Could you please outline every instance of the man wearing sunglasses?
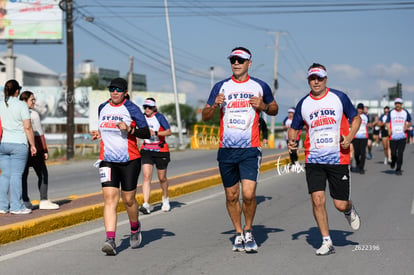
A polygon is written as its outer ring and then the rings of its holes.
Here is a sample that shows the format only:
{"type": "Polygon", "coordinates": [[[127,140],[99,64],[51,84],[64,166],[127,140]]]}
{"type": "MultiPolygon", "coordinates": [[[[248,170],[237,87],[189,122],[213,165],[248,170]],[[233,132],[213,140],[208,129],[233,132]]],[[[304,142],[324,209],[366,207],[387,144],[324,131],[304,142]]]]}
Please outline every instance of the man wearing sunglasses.
{"type": "Polygon", "coordinates": [[[306,125],[305,154],[305,163],[306,179],[312,202],[314,216],[322,236],[322,246],[316,251],[316,255],[328,255],[335,252],[329,233],[329,228],[325,202],[326,181],[329,181],[329,190],[335,206],[339,211],[343,212],[352,229],[358,230],[360,226],[360,219],[350,198],[350,178],[349,174],[350,158],[350,145],[361,123],[361,119],[348,96],[344,93],[327,87],[327,70],[323,65],[315,63],[309,67],[307,75],[311,92],[301,99],[295,109],[294,117],[288,132],[288,144],[289,150],[297,150],[296,138],[299,131],[306,125]],[[350,128],[348,120],[352,120],[350,128]]]}
{"type": "Polygon", "coordinates": [[[248,70],[252,64],[250,51],[242,46],[233,49],[228,58],[230,62],[233,75],[230,77],[215,84],[210,93],[207,103],[204,108],[202,114],[203,121],[207,121],[213,118],[216,109],[220,109],[221,118],[220,123],[220,141],[217,159],[219,163],[219,168],[226,195],[226,206],[235,229],[236,235],[234,240],[233,251],[245,251],[249,252],[256,251],[258,247],[251,232],[256,209],[256,187],[261,157],[259,130],[259,118],[262,111],[269,115],[276,115],[278,111],[278,106],[272,94],[270,87],[264,82],[248,75],[248,70]],[[244,212],[245,222],[244,228],[241,224],[241,212],[244,212]],[[243,203],[239,203],[240,181],[241,185],[243,203]]]}

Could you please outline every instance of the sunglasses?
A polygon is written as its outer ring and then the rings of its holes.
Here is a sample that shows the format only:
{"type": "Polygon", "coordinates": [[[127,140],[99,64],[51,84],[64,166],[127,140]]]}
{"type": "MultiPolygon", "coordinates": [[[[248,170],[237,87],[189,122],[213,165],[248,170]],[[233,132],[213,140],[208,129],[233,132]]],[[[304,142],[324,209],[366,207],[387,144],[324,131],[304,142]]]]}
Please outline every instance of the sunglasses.
{"type": "Polygon", "coordinates": [[[154,107],[146,105],[143,105],[144,110],[148,108],[148,109],[152,110],[154,107]]]}
{"type": "Polygon", "coordinates": [[[120,88],[116,87],[109,87],[109,91],[111,92],[115,92],[115,91],[120,93],[125,92],[125,89],[120,88]]]}
{"type": "Polygon", "coordinates": [[[245,59],[240,57],[232,57],[229,59],[231,64],[235,64],[236,60],[238,63],[238,64],[242,64],[249,59],[245,59]]]}
{"type": "Polygon", "coordinates": [[[307,79],[310,81],[318,80],[320,82],[324,81],[326,79],[318,76],[313,75],[315,76],[311,76],[307,79]]]}

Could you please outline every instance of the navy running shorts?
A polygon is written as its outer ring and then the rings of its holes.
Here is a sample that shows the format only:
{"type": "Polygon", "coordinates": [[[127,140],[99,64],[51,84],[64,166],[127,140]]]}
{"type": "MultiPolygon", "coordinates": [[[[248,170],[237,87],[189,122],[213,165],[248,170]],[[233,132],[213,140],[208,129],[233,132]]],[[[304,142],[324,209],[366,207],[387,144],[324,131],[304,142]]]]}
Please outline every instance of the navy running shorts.
{"type": "Polygon", "coordinates": [[[237,183],[244,179],[251,180],[257,182],[258,178],[260,165],[262,156],[261,149],[257,147],[251,148],[219,148],[218,152],[217,159],[219,163],[219,168],[223,184],[226,188],[234,186],[237,183]]]}
{"type": "Polygon", "coordinates": [[[308,190],[310,194],[316,191],[325,191],[326,187],[327,180],[329,184],[330,196],[334,199],[348,201],[350,198],[350,182],[349,165],[340,165],[318,164],[307,163],[305,166],[307,184],[308,186],[308,190]]]}
{"type": "Polygon", "coordinates": [[[119,163],[102,161],[99,168],[100,178],[102,187],[110,187],[121,188],[122,191],[132,191],[136,189],[141,168],[141,159],[139,158],[131,161],[119,163]]]}

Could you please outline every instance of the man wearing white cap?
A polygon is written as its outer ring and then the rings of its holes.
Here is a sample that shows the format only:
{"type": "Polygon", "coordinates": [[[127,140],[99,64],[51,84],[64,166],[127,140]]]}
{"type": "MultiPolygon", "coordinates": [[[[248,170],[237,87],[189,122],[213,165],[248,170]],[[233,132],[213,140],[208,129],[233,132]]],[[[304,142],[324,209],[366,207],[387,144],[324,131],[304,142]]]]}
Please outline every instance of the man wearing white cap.
{"type": "Polygon", "coordinates": [[[215,84],[212,89],[206,105],[201,113],[204,122],[212,119],[216,110],[220,109],[220,144],[217,158],[226,196],[226,204],[229,215],[233,223],[236,234],[232,251],[256,251],[258,247],[251,232],[256,209],[256,187],[261,158],[261,152],[259,130],[259,116],[262,111],[269,115],[276,115],[278,111],[278,106],[272,94],[270,87],[264,82],[248,75],[248,70],[252,64],[250,51],[242,46],[233,49],[229,58],[233,74],[232,76],[215,84]],[[241,181],[243,202],[241,207],[239,199],[241,181]],[[242,229],[241,216],[243,211],[245,219],[245,225],[242,229]]]}
{"type": "Polygon", "coordinates": [[[403,156],[407,135],[406,130],[412,125],[411,120],[411,116],[406,109],[402,108],[403,102],[402,98],[397,98],[394,100],[395,108],[388,113],[387,122],[386,124],[388,129],[390,143],[391,155],[391,161],[390,165],[391,169],[394,169],[396,164],[396,175],[402,175],[402,170],[403,156]]]}
{"type": "Polygon", "coordinates": [[[323,65],[315,63],[308,68],[308,83],[311,89],[310,93],[303,97],[296,106],[295,113],[291,126],[288,132],[289,144],[289,150],[297,150],[297,135],[299,130],[306,125],[306,138],[304,143],[305,151],[305,163],[306,179],[312,202],[314,216],[322,236],[322,246],[316,251],[316,255],[328,255],[335,252],[330,235],[326,208],[325,204],[326,200],[325,195],[326,184],[328,180],[330,193],[336,208],[344,214],[352,229],[358,230],[360,226],[360,219],[350,198],[350,177],[349,173],[350,157],[350,145],[361,123],[361,119],[348,96],[344,93],[327,87],[327,70],[323,65]],[[352,120],[350,128],[348,119],[352,120]]]}

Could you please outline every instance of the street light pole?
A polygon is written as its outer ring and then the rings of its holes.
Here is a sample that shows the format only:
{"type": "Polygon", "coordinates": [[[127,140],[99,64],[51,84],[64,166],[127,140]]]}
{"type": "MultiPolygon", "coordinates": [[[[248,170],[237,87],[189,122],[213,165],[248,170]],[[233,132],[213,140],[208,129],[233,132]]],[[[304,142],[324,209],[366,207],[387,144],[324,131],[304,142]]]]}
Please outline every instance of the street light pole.
{"type": "Polygon", "coordinates": [[[169,19],[168,6],[167,0],[164,0],[165,10],[166,19],[167,31],[169,46],[170,58],[172,77],[173,83],[173,87],[175,98],[176,115],[177,119],[177,123],[179,139],[179,148],[183,147],[184,145],[183,137],[182,132],[181,117],[180,113],[179,100],[177,90],[176,78],[175,71],[174,58],[173,53],[172,42],[169,19]]]}
{"type": "MultiPolygon", "coordinates": [[[[278,82],[277,78],[278,68],[278,60],[279,40],[279,36],[280,32],[278,31],[276,32],[275,33],[275,50],[274,65],[274,69],[273,82],[274,80],[273,87],[273,95],[274,97],[278,88],[278,82]]],[[[268,143],[269,141],[269,147],[271,148],[275,148],[274,140],[275,138],[275,116],[271,116],[270,129],[270,133],[268,143]]]]}

